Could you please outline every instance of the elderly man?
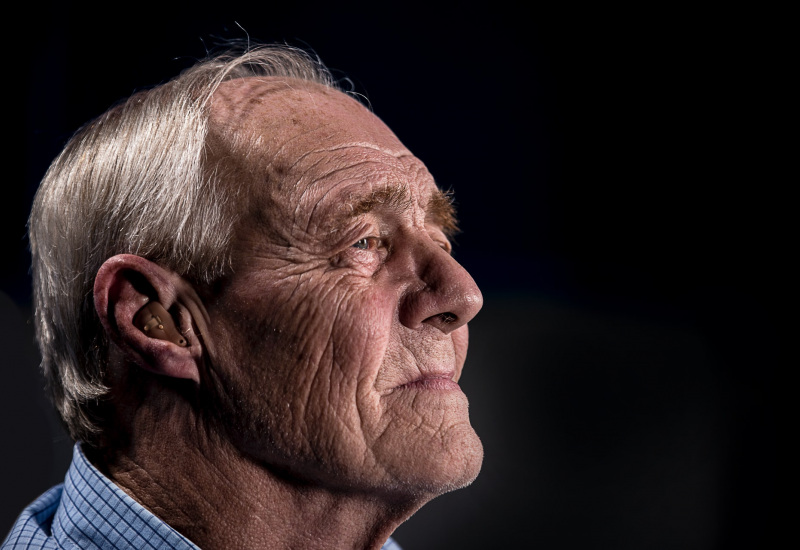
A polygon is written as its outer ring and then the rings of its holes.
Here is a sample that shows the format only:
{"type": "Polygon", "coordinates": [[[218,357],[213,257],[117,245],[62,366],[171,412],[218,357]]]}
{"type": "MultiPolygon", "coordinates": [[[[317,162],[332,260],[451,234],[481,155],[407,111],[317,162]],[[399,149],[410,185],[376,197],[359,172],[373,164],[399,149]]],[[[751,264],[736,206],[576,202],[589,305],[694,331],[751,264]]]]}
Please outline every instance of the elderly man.
{"type": "Polygon", "coordinates": [[[468,403],[458,384],[467,349],[467,323],[481,308],[482,296],[469,274],[451,257],[449,237],[456,227],[451,203],[424,166],[370,110],[336,88],[327,70],[301,52],[280,46],[206,59],[166,84],[135,95],[80,130],[52,165],[38,191],[30,220],[37,330],[46,378],[58,410],[77,445],[64,483],[48,491],[23,512],[2,548],[398,548],[389,536],[397,526],[433,497],[471,483],[481,467],[483,447],[468,421],[468,403]]]}

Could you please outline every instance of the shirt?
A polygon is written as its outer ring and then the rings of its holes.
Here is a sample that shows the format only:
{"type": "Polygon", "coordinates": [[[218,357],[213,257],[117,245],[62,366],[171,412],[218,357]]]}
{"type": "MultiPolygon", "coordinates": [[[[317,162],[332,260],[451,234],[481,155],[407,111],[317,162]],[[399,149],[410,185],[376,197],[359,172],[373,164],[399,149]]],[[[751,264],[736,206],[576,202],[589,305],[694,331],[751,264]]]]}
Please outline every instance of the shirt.
{"type": "MultiPolygon", "coordinates": [[[[80,444],[75,444],[72,462],[63,483],[50,489],[23,510],[0,549],[4,550],[19,549],[37,550],[44,549],[87,549],[110,550],[117,549],[146,550],[166,549],[187,550],[199,550],[197,546],[160,519],[124,492],[90,463],[80,448],[80,444]]],[[[391,537],[383,545],[382,550],[402,550],[391,537]]]]}

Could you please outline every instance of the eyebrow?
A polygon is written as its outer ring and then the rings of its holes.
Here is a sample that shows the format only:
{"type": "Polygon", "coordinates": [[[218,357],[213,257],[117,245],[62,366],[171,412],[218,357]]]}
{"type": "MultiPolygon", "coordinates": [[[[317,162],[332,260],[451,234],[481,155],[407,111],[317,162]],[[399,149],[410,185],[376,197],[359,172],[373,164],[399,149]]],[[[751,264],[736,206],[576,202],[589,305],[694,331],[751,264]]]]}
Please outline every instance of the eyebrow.
{"type": "MultiPolygon", "coordinates": [[[[357,201],[351,207],[347,217],[356,217],[370,212],[378,206],[387,207],[401,211],[411,208],[411,201],[407,185],[391,185],[377,189],[365,197],[357,201]]],[[[459,231],[453,199],[452,191],[444,192],[435,188],[429,199],[425,210],[426,214],[426,219],[438,225],[449,239],[459,231]]]]}
{"type": "Polygon", "coordinates": [[[360,199],[352,205],[349,215],[353,217],[359,216],[370,212],[378,206],[388,207],[397,210],[408,210],[411,206],[411,202],[408,189],[405,185],[390,185],[375,190],[367,196],[360,199]]]}
{"type": "Polygon", "coordinates": [[[436,188],[429,200],[426,212],[426,216],[435,223],[440,226],[445,235],[450,239],[459,232],[458,222],[457,220],[452,191],[444,192],[436,188]]]}

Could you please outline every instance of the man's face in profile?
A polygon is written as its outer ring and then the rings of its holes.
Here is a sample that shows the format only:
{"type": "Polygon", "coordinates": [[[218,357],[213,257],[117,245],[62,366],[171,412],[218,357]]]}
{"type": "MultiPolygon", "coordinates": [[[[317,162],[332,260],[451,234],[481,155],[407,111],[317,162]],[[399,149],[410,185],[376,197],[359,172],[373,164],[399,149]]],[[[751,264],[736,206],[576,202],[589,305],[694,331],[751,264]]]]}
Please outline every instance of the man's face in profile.
{"type": "Polygon", "coordinates": [[[482,306],[481,294],[468,273],[451,257],[447,233],[455,227],[448,201],[425,168],[377,117],[348,96],[313,84],[287,79],[251,79],[226,82],[215,95],[212,112],[211,158],[242,186],[244,210],[234,239],[232,275],[221,283],[207,302],[210,324],[208,344],[214,393],[210,398],[232,444],[256,460],[318,484],[338,489],[435,494],[467,484],[477,475],[482,459],[482,445],[469,423],[467,399],[457,385],[467,352],[467,323],[482,306]],[[246,158],[233,168],[231,158],[246,158]]]}

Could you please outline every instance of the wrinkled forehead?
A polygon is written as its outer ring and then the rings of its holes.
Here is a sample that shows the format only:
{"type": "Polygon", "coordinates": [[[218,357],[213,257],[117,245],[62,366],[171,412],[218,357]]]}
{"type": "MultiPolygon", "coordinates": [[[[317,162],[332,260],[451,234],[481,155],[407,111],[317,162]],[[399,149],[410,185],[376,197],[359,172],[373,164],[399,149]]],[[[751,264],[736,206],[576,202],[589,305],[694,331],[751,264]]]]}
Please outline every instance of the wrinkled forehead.
{"type": "Polygon", "coordinates": [[[376,148],[394,156],[411,155],[386,125],[359,102],[341,92],[313,82],[283,77],[252,77],[224,82],[214,94],[211,111],[212,128],[234,137],[236,141],[254,146],[271,163],[282,157],[293,158],[316,151],[332,150],[349,145],[363,145],[376,148]]]}
{"type": "MultiPolygon", "coordinates": [[[[385,124],[365,107],[345,94],[316,83],[281,77],[261,78],[254,77],[225,82],[213,97],[210,142],[219,137],[224,158],[217,159],[228,167],[236,164],[238,172],[232,181],[249,184],[247,210],[258,219],[278,209],[290,212],[297,224],[306,228],[314,225],[313,217],[322,218],[324,213],[369,199],[370,194],[400,189],[415,204],[424,206],[436,192],[436,185],[422,162],[411,154],[385,124]]],[[[417,217],[425,216],[419,211],[417,217]]]]}

